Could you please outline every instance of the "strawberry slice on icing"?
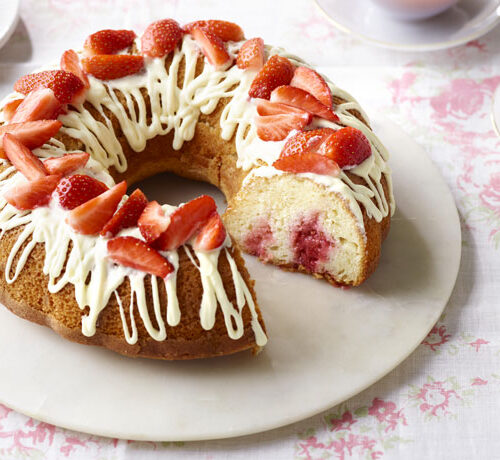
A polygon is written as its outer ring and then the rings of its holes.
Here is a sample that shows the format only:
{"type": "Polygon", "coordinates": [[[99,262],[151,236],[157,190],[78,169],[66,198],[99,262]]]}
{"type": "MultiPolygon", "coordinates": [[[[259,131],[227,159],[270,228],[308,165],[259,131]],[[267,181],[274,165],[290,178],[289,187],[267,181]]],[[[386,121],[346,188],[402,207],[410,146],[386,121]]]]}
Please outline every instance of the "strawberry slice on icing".
{"type": "Polygon", "coordinates": [[[345,127],[336,131],[328,137],[320,147],[318,152],[332,159],[342,168],[346,168],[355,166],[361,163],[365,160],[372,154],[371,145],[369,141],[362,131],[352,127],[345,127]]]}
{"type": "Polygon", "coordinates": [[[86,55],[110,54],[114,54],[132,45],[136,36],[135,32],[131,30],[118,30],[107,29],[96,32],[87,37],[84,44],[84,50],[86,55]]]}
{"type": "Polygon", "coordinates": [[[66,221],[76,232],[87,235],[99,233],[115,212],[127,188],[126,182],[122,181],[107,191],[84,203],[70,211],[66,219],[66,221]]]}
{"type": "Polygon", "coordinates": [[[303,153],[280,158],[273,163],[273,165],[276,169],[293,173],[313,173],[321,175],[336,176],[340,173],[340,168],[334,161],[327,157],[316,153],[303,153]]]}
{"type": "Polygon", "coordinates": [[[45,167],[49,174],[59,174],[63,176],[67,175],[85,166],[87,163],[90,156],[88,153],[83,152],[79,153],[70,153],[66,154],[61,157],[55,157],[49,158],[43,161],[45,167]]]}
{"type": "Polygon", "coordinates": [[[28,180],[33,181],[48,175],[48,173],[43,164],[31,151],[28,147],[27,147],[15,136],[9,133],[5,133],[3,139],[3,148],[8,159],[20,173],[24,175],[28,180]]]}
{"type": "Polygon", "coordinates": [[[48,176],[44,176],[32,181],[24,181],[15,185],[5,192],[3,196],[8,203],[20,210],[31,210],[37,207],[48,205],[50,201],[52,193],[56,187],[60,179],[60,175],[50,175],[48,176]]]}
{"type": "Polygon", "coordinates": [[[285,144],[281,152],[280,157],[281,158],[292,155],[303,153],[317,153],[320,146],[324,140],[336,131],[330,128],[320,128],[312,130],[302,131],[289,138],[285,144]]]}
{"type": "Polygon", "coordinates": [[[159,253],[141,240],[130,236],[113,238],[107,242],[107,249],[110,259],[119,264],[145,272],[159,277],[164,278],[175,269],[170,262],[159,253]]]}
{"type": "Polygon", "coordinates": [[[224,42],[219,37],[207,30],[199,28],[195,28],[190,32],[210,64],[214,66],[217,69],[222,69],[227,67],[232,62],[232,58],[227,51],[224,42]]]}
{"type": "Polygon", "coordinates": [[[297,114],[293,113],[261,116],[255,117],[255,122],[259,138],[265,141],[280,141],[286,138],[291,130],[302,130],[306,125],[310,123],[312,117],[309,113],[305,112],[297,114]]]}
{"type": "Polygon", "coordinates": [[[62,179],[55,190],[55,194],[61,207],[67,210],[71,210],[83,204],[107,191],[108,187],[103,183],[87,175],[76,174],[62,179]]]}
{"type": "Polygon", "coordinates": [[[262,38],[253,38],[246,41],[241,47],[238,53],[236,63],[238,67],[242,69],[257,70],[261,69],[263,67],[265,59],[265,53],[264,42],[262,38]]]}
{"type": "Polygon", "coordinates": [[[88,78],[86,74],[81,67],[79,58],[76,52],[70,49],[64,52],[61,58],[60,65],[61,69],[65,71],[73,73],[76,76],[81,80],[84,86],[84,90],[90,88],[90,84],[88,78]]]}
{"type": "Polygon", "coordinates": [[[3,106],[2,110],[3,114],[3,118],[5,122],[9,122],[12,118],[13,117],[15,112],[19,106],[23,101],[23,99],[15,99],[13,100],[8,102],[3,106]]]}
{"type": "Polygon", "coordinates": [[[193,244],[193,248],[196,250],[209,251],[219,248],[224,242],[226,238],[226,231],[223,223],[218,213],[215,213],[201,228],[193,244]]]}
{"type": "Polygon", "coordinates": [[[280,86],[273,90],[270,101],[287,104],[301,109],[321,118],[334,122],[340,121],[338,117],[331,108],[326,106],[308,92],[302,89],[287,85],[280,86]]]}
{"type": "Polygon", "coordinates": [[[145,208],[139,218],[138,225],[140,231],[146,242],[150,243],[154,241],[165,231],[168,226],[170,219],[169,217],[165,215],[160,205],[157,201],[150,201],[145,208]]]}
{"type": "Polygon", "coordinates": [[[62,112],[62,105],[56,97],[51,89],[47,88],[40,88],[29,93],[22,101],[15,111],[9,123],[18,123],[30,121],[45,120],[56,119],[58,115],[62,112]]]}
{"type": "Polygon", "coordinates": [[[144,60],[143,56],[135,55],[125,55],[96,55],[88,57],[82,59],[82,66],[84,71],[101,80],[111,80],[120,78],[138,73],[144,66],[144,60]]]}
{"type": "Polygon", "coordinates": [[[223,41],[239,41],[244,39],[244,33],[240,26],[232,22],[220,20],[199,20],[186,24],[183,28],[187,33],[191,33],[196,28],[201,28],[207,30],[218,37],[223,41]]]}
{"type": "Polygon", "coordinates": [[[322,103],[328,107],[332,107],[332,94],[328,85],[321,75],[312,69],[305,67],[297,67],[290,83],[290,85],[304,90],[308,92],[322,103]]]}
{"type": "Polygon", "coordinates": [[[257,74],[253,81],[249,91],[249,96],[255,98],[269,99],[273,90],[278,87],[284,85],[288,85],[291,81],[293,77],[295,68],[293,64],[287,58],[277,55],[272,55],[267,61],[262,68],[257,74]]]}
{"type": "Polygon", "coordinates": [[[268,100],[259,98],[255,98],[254,101],[256,105],[257,111],[258,114],[263,116],[268,115],[290,114],[288,113],[296,114],[307,114],[308,112],[292,106],[280,103],[272,102],[268,100]]]}
{"type": "Polygon", "coordinates": [[[114,236],[121,230],[135,226],[144,209],[148,203],[147,199],[143,192],[139,189],[136,189],[116,212],[103,228],[100,233],[101,235],[107,237],[114,236]]]}
{"type": "Polygon", "coordinates": [[[172,52],[182,38],[183,34],[183,30],[175,20],[171,19],[162,19],[154,22],[147,27],[141,39],[141,52],[151,57],[162,57],[172,52]]]}
{"type": "Polygon", "coordinates": [[[208,220],[216,211],[216,205],[214,199],[206,195],[203,195],[183,205],[174,211],[170,216],[170,221],[167,228],[153,244],[153,246],[161,250],[172,250],[176,249],[188,241],[208,220]]]}
{"type": "Polygon", "coordinates": [[[14,135],[23,145],[30,149],[34,149],[43,145],[57,133],[62,125],[61,122],[54,120],[41,120],[39,121],[32,121],[20,123],[12,123],[0,126],[0,158],[6,158],[5,154],[2,147],[3,140],[3,136],[7,133],[14,135]]]}

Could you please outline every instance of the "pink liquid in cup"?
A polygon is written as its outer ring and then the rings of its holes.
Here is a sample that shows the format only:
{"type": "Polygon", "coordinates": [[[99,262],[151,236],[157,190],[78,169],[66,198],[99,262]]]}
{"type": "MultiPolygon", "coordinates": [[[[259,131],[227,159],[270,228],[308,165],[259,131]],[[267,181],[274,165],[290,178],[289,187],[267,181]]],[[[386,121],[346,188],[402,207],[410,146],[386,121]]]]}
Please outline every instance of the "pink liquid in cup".
{"type": "Polygon", "coordinates": [[[459,1],[457,0],[372,0],[377,4],[393,16],[400,19],[411,20],[415,20],[427,18],[438,14],[444,11],[459,1]]]}

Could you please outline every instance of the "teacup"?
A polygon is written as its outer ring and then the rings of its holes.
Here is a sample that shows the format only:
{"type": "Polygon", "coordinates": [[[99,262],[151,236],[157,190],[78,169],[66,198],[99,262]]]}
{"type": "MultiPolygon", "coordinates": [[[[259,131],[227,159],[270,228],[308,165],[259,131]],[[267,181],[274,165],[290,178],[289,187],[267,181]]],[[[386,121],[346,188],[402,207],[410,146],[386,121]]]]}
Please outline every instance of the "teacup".
{"type": "Polygon", "coordinates": [[[457,0],[372,0],[378,5],[393,16],[399,19],[410,20],[415,20],[424,19],[438,14],[444,11],[459,1],[457,0]]]}

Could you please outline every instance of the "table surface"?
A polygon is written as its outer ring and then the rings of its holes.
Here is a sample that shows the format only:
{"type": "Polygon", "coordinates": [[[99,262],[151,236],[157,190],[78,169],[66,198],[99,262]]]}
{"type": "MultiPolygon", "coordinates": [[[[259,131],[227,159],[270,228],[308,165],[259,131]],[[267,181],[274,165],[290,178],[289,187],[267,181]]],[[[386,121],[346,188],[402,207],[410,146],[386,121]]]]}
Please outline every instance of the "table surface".
{"type": "Polygon", "coordinates": [[[338,83],[353,93],[368,110],[377,110],[390,118],[422,145],[437,165],[453,193],[461,218],[463,241],[461,268],[455,288],[445,312],[427,338],[407,360],[382,380],[352,399],[319,415],[290,426],[253,436],[209,442],[148,443],[104,438],[68,431],[27,417],[0,405],[0,458],[151,459],[160,457],[222,459],[226,458],[321,459],[500,459],[499,414],[500,356],[500,139],[493,130],[490,118],[492,93],[500,83],[500,26],[478,40],[454,49],[423,54],[402,53],[375,48],[334,30],[310,0],[254,0],[251,5],[244,1],[129,0],[22,0],[21,20],[14,34],[0,52],[0,94],[6,94],[18,77],[49,61],[54,61],[67,47],[80,48],[87,35],[101,28],[131,28],[141,32],[154,18],[173,17],[182,22],[203,18],[225,18],[239,23],[249,36],[263,36],[267,42],[281,45],[327,71],[338,83]]]}

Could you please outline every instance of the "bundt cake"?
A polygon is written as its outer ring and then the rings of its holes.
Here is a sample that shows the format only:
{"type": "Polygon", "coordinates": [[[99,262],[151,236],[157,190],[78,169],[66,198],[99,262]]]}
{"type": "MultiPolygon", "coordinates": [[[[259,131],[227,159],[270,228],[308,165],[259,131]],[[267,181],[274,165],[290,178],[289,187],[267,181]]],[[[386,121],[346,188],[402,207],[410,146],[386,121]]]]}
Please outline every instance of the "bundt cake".
{"type": "Polygon", "coordinates": [[[81,52],[65,51],[58,64],[20,78],[0,106],[0,302],[17,315],[48,326],[61,335],[76,342],[103,346],[125,355],[174,360],[218,356],[245,350],[259,351],[268,341],[253,286],[238,248],[285,269],[306,272],[336,285],[360,285],[375,269],[394,208],[387,152],[369,127],[367,117],[355,100],[300,60],[278,48],[266,46],[261,38],[246,39],[239,25],[216,20],[197,21],[183,26],[168,18],[151,23],[140,38],[130,30],[103,30],[88,36],[81,52]],[[229,206],[221,219],[211,196],[202,196],[176,207],[149,201],[139,188],[126,195],[128,185],[163,171],[214,184],[225,194],[229,206]]]}

